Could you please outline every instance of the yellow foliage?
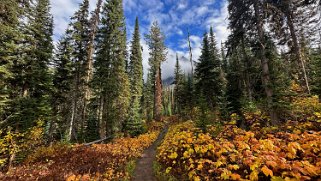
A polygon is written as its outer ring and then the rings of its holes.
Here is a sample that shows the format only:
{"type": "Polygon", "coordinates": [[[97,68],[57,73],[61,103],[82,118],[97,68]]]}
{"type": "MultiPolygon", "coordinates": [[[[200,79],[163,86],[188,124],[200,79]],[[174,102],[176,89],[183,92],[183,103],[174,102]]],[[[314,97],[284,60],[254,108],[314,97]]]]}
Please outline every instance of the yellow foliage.
{"type": "Polygon", "coordinates": [[[177,125],[171,126],[163,142],[158,148],[157,161],[166,168],[171,167],[171,174],[188,177],[190,181],[198,177],[202,180],[261,180],[269,178],[275,180],[296,178],[297,180],[309,178],[317,178],[317,175],[321,175],[321,142],[317,141],[321,139],[321,132],[317,132],[309,133],[306,131],[301,134],[278,132],[262,134],[258,132],[242,130],[233,125],[228,125],[224,126],[222,132],[213,138],[210,133],[205,134],[200,132],[191,122],[188,122],[177,125]]]}
{"type": "Polygon", "coordinates": [[[268,168],[267,166],[263,166],[261,169],[261,170],[266,176],[270,176],[273,177],[273,171],[268,168]]]}

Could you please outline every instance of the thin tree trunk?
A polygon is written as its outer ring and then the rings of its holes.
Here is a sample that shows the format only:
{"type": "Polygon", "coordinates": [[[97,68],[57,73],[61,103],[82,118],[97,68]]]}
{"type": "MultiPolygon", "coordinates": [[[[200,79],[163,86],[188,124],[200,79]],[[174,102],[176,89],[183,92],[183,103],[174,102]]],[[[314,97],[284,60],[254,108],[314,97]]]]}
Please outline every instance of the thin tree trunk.
{"type": "Polygon", "coordinates": [[[155,88],[154,105],[154,119],[157,121],[161,121],[162,105],[162,88],[161,75],[161,71],[160,66],[156,71],[155,88]]]}
{"type": "Polygon", "coordinates": [[[297,37],[296,32],[293,21],[293,14],[290,9],[286,14],[287,19],[287,23],[289,27],[291,36],[292,37],[294,52],[299,65],[301,66],[303,77],[305,84],[306,87],[309,94],[311,93],[308,79],[307,75],[304,61],[302,55],[301,46],[300,48],[299,42],[297,37]]]}
{"type": "Polygon", "coordinates": [[[260,54],[262,70],[262,81],[266,96],[267,102],[268,111],[271,119],[271,123],[274,125],[278,125],[278,117],[275,110],[274,111],[273,100],[273,91],[271,87],[271,83],[269,67],[269,61],[266,56],[265,53],[265,39],[263,26],[263,22],[260,11],[259,6],[259,2],[255,0],[254,1],[254,8],[256,21],[256,25],[260,46],[260,54]]]}
{"type": "Polygon", "coordinates": [[[99,128],[100,138],[102,138],[106,137],[106,126],[104,121],[103,120],[103,114],[104,100],[103,96],[100,96],[99,103],[98,112],[97,116],[98,114],[99,128]]]}
{"type": "Polygon", "coordinates": [[[71,116],[68,129],[67,136],[67,141],[71,141],[73,132],[74,132],[74,127],[76,118],[77,108],[77,103],[78,95],[77,91],[79,91],[78,86],[79,82],[78,81],[78,73],[75,74],[77,74],[75,78],[74,77],[74,82],[75,90],[72,90],[71,95],[72,95],[71,102],[71,116]]]}
{"type": "MultiPolygon", "coordinates": [[[[16,152],[15,151],[11,154],[10,154],[8,166],[8,169],[7,169],[9,173],[11,171],[13,164],[14,161],[16,156],[16,152]]],[[[14,147],[13,149],[15,149],[14,147]]]]}
{"type": "Polygon", "coordinates": [[[72,134],[73,130],[75,117],[76,111],[76,99],[75,97],[73,101],[72,99],[72,108],[71,117],[68,130],[67,136],[67,140],[68,142],[71,141],[72,134]]]}
{"type": "Polygon", "coordinates": [[[53,109],[54,115],[50,121],[49,124],[48,139],[49,139],[48,142],[51,143],[53,142],[53,137],[54,127],[54,123],[57,122],[59,111],[58,112],[59,108],[57,101],[56,103],[53,103],[56,105],[52,105],[55,107],[53,109]]]}

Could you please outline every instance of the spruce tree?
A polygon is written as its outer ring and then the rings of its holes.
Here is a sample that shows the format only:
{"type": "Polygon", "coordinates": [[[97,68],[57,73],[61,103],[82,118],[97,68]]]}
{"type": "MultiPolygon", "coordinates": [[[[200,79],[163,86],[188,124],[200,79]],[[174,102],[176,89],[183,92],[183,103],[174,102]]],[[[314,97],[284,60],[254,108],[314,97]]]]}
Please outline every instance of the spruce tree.
{"type": "Polygon", "coordinates": [[[143,132],[142,124],[141,105],[142,92],[143,86],[143,74],[142,55],[140,42],[139,25],[138,19],[136,16],[135,26],[135,30],[133,36],[133,38],[131,44],[131,51],[129,67],[129,74],[131,86],[131,98],[129,114],[129,118],[127,122],[126,129],[133,136],[135,136],[143,132]]]}
{"type": "MultiPolygon", "coordinates": [[[[263,6],[265,2],[252,0],[229,0],[228,10],[230,14],[229,18],[230,22],[229,26],[232,31],[232,39],[233,44],[237,46],[241,40],[244,34],[242,33],[248,33],[253,32],[252,36],[255,35],[256,39],[253,39],[254,50],[256,51],[256,59],[260,60],[261,66],[261,70],[262,86],[264,90],[265,96],[265,101],[267,108],[268,113],[271,119],[271,123],[275,125],[279,123],[277,112],[275,111],[274,102],[273,98],[274,94],[272,87],[271,74],[270,59],[266,56],[267,49],[266,32],[264,28],[267,19],[266,14],[266,6],[263,6]]],[[[233,49],[237,48],[234,45],[233,49]]]]}
{"type": "Polygon", "coordinates": [[[85,73],[86,75],[85,66],[88,55],[87,50],[89,39],[89,0],[84,0],[80,5],[79,10],[72,16],[70,26],[73,50],[72,51],[72,60],[74,64],[73,75],[72,93],[70,96],[72,97],[71,110],[71,115],[67,132],[66,138],[68,141],[73,140],[83,139],[84,133],[85,132],[86,118],[87,117],[84,105],[85,99],[84,88],[85,90],[85,73]]]}
{"type": "Polygon", "coordinates": [[[205,33],[203,38],[202,53],[199,59],[199,61],[196,65],[195,73],[196,83],[196,90],[199,96],[203,96],[207,98],[207,104],[210,109],[214,110],[218,105],[218,97],[222,95],[221,90],[222,86],[222,82],[220,80],[220,74],[219,59],[216,48],[215,47],[215,42],[214,35],[212,34],[209,39],[207,33],[205,33]]]}
{"type": "Polygon", "coordinates": [[[143,98],[143,106],[142,106],[144,117],[146,120],[151,121],[153,118],[154,95],[153,93],[154,91],[152,79],[152,72],[149,70],[147,74],[147,79],[144,85],[143,98]]]}
{"type": "Polygon", "coordinates": [[[100,94],[103,98],[104,102],[103,101],[102,121],[106,123],[106,135],[109,136],[121,131],[124,123],[128,116],[128,111],[130,100],[130,90],[129,79],[126,70],[126,33],[123,10],[122,1],[116,0],[107,0],[103,8],[102,19],[102,24],[98,36],[98,41],[96,65],[96,74],[94,82],[98,82],[101,86],[100,94]]]}
{"type": "Polygon", "coordinates": [[[70,106],[72,102],[71,97],[70,98],[72,88],[73,80],[73,72],[74,64],[72,61],[72,57],[73,49],[71,41],[72,41],[70,33],[72,32],[68,29],[65,34],[60,40],[57,46],[57,50],[56,55],[54,61],[55,70],[53,78],[53,84],[54,86],[52,99],[53,115],[53,120],[50,126],[50,135],[52,135],[55,130],[55,125],[57,126],[60,133],[65,133],[68,127],[68,123],[70,120],[70,106]]]}
{"type": "Polygon", "coordinates": [[[149,46],[150,54],[149,63],[151,67],[152,75],[152,79],[154,83],[154,87],[153,85],[154,91],[154,119],[158,121],[162,119],[162,90],[161,69],[161,63],[166,60],[166,54],[167,56],[166,48],[164,44],[164,36],[157,22],[154,22],[151,27],[150,32],[146,37],[147,42],[149,46]]]}
{"type": "Polygon", "coordinates": [[[22,43],[19,50],[19,57],[13,64],[12,69],[13,77],[10,81],[11,86],[17,90],[12,94],[15,98],[12,105],[13,116],[10,120],[16,128],[24,130],[34,125],[35,121],[40,119],[46,121],[48,124],[49,117],[51,113],[50,102],[50,94],[52,90],[52,77],[49,71],[49,64],[52,59],[53,45],[52,41],[53,29],[53,19],[50,13],[50,5],[49,0],[40,0],[29,6],[28,10],[24,11],[26,19],[21,27],[21,30],[24,34],[22,43]]]}
{"type": "Polygon", "coordinates": [[[213,77],[215,84],[213,88],[214,93],[216,98],[216,106],[220,107],[222,98],[223,96],[223,88],[224,78],[222,74],[222,70],[221,68],[222,64],[220,59],[220,55],[218,50],[217,48],[217,44],[215,36],[213,30],[212,26],[210,29],[209,39],[210,53],[210,55],[213,63],[213,71],[212,73],[214,77],[213,77]]]}
{"type": "MultiPolygon", "coordinates": [[[[228,68],[226,74],[227,84],[226,91],[227,109],[229,113],[230,114],[235,113],[242,117],[243,114],[241,108],[242,108],[241,99],[243,95],[242,84],[242,79],[240,79],[242,73],[241,73],[239,69],[240,67],[240,58],[239,53],[236,48],[232,53],[231,51],[228,60],[229,61],[228,68]]],[[[244,120],[239,120],[238,126],[239,124],[242,128],[245,125],[244,120]]]]}
{"type": "Polygon", "coordinates": [[[22,33],[18,30],[20,13],[21,13],[21,9],[17,0],[5,0],[1,2],[0,11],[0,70],[0,120],[7,120],[8,116],[4,114],[6,110],[10,104],[10,92],[12,91],[9,85],[12,75],[11,68],[12,70],[13,61],[17,59],[18,41],[22,33]]]}

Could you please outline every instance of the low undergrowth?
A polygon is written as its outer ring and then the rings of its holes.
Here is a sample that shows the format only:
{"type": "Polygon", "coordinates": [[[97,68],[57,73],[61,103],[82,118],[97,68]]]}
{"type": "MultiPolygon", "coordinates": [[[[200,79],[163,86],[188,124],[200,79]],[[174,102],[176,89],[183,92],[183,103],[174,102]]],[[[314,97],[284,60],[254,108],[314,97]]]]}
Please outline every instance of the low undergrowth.
{"type": "Polygon", "coordinates": [[[163,123],[153,123],[150,127],[150,131],[135,138],[122,138],[116,139],[107,144],[95,144],[90,146],[78,145],[71,145],[60,143],[53,144],[52,146],[47,147],[45,146],[37,148],[34,152],[27,157],[22,164],[12,168],[8,173],[0,173],[0,180],[67,180],[71,181],[86,180],[130,180],[132,174],[135,167],[135,160],[141,156],[144,150],[152,144],[156,139],[162,127],[163,123]]]}
{"type": "Polygon", "coordinates": [[[260,111],[249,113],[245,113],[246,121],[251,123],[251,127],[248,131],[241,129],[231,123],[217,126],[213,125],[207,127],[206,132],[196,126],[195,122],[189,121],[171,126],[162,144],[158,149],[157,161],[167,174],[173,175],[181,180],[276,180],[321,180],[321,123],[320,104],[315,97],[302,100],[295,100],[292,104],[294,108],[292,111],[293,118],[286,121],[280,126],[271,127],[264,126],[268,120],[260,111]]]}

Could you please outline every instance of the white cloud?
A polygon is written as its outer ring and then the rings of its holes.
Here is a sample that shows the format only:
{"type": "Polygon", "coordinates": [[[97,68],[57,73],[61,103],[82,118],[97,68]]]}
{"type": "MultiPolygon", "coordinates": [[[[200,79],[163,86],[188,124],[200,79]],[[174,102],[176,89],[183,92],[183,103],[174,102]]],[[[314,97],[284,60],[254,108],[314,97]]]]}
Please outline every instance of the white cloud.
{"type": "MultiPolygon", "coordinates": [[[[76,12],[79,7],[79,4],[83,1],[81,0],[50,0],[51,2],[51,12],[54,18],[54,40],[57,41],[61,35],[63,35],[70,21],[70,17],[76,12]]],[[[97,2],[97,0],[90,0],[90,11],[94,10],[97,2]]]]}
{"type": "Polygon", "coordinates": [[[209,17],[206,22],[207,28],[208,29],[212,26],[215,33],[218,45],[218,47],[221,47],[221,42],[225,42],[227,39],[230,33],[230,31],[228,28],[228,11],[227,7],[228,5],[227,1],[224,1],[221,8],[220,7],[219,13],[215,14],[212,15],[214,16],[209,17]]]}
{"type": "MultiPolygon", "coordinates": [[[[218,0],[166,0],[162,1],[158,0],[123,0],[125,13],[131,17],[127,17],[127,30],[129,35],[128,40],[129,43],[134,26],[133,17],[139,16],[141,25],[140,30],[142,35],[144,34],[148,32],[151,24],[154,20],[158,21],[167,38],[171,38],[174,34],[176,39],[166,43],[171,46],[168,49],[168,54],[167,61],[163,63],[162,67],[163,69],[163,78],[167,78],[173,75],[176,59],[176,53],[178,53],[181,65],[185,72],[190,72],[191,68],[189,60],[189,55],[187,37],[187,28],[192,28],[203,29],[203,33],[212,25],[218,42],[218,47],[220,47],[220,42],[226,40],[230,32],[227,28],[228,22],[227,0],[223,0],[219,3],[215,2],[218,0]],[[221,4],[221,7],[217,7],[217,4],[221,4]]],[[[78,8],[82,0],[51,0],[52,6],[52,10],[51,11],[54,17],[55,29],[54,27],[55,42],[64,33],[70,20],[70,18],[78,8]]],[[[193,60],[197,61],[201,53],[202,33],[193,33],[192,30],[191,41],[193,60]]],[[[143,37],[141,36],[141,44],[143,48],[143,56],[144,76],[146,79],[146,74],[149,67],[148,60],[149,54],[148,47],[143,37]]],[[[90,0],[90,10],[94,10],[97,0],[90,0]]]]}

